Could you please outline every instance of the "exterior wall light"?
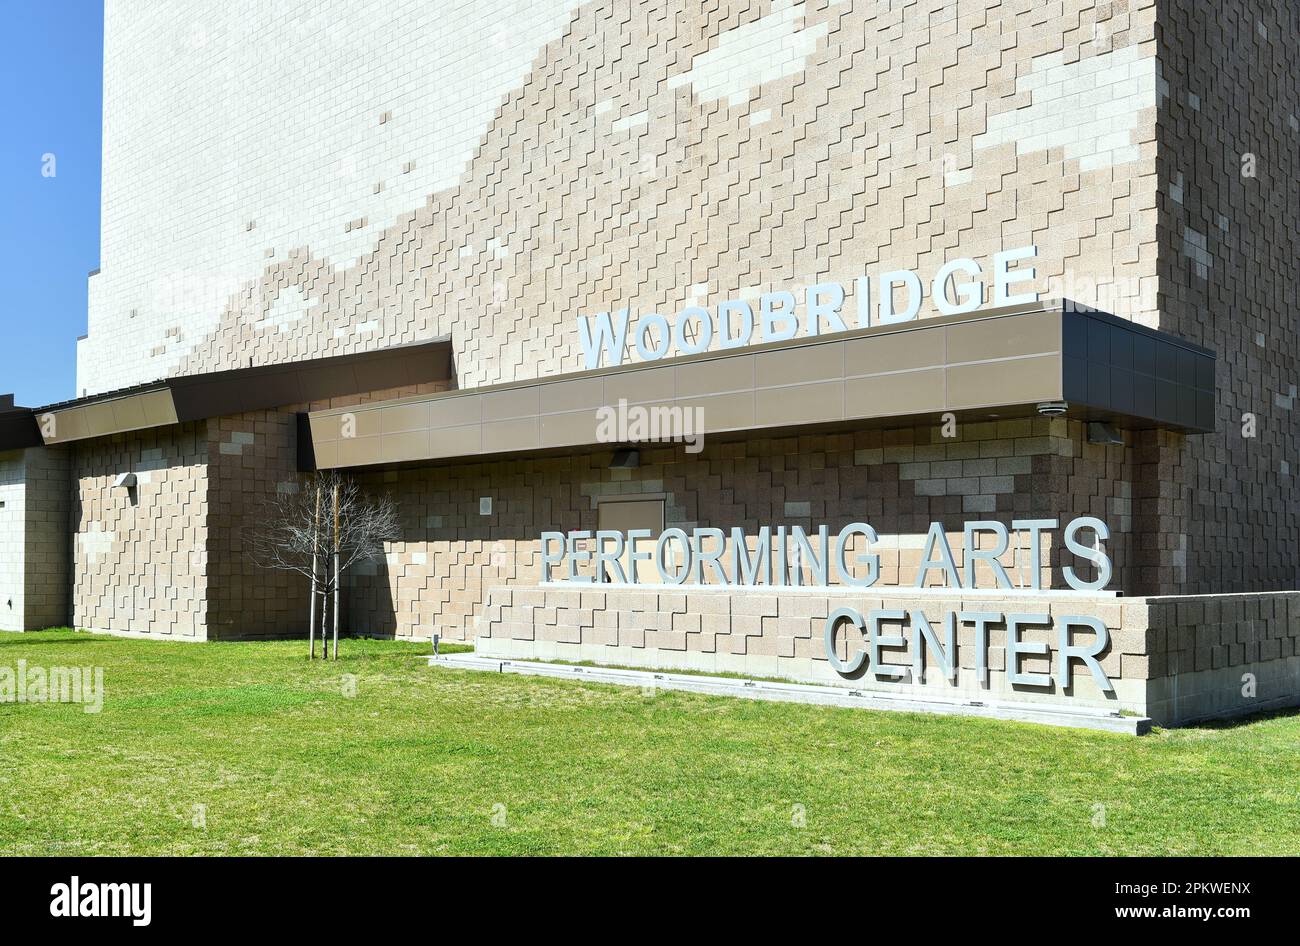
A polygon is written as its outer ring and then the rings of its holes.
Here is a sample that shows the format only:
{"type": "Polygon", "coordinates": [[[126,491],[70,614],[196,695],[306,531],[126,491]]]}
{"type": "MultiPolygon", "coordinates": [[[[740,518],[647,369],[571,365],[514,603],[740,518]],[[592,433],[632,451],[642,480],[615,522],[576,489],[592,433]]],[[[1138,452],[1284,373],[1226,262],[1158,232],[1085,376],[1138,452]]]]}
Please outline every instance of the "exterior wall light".
{"type": "Polygon", "coordinates": [[[635,449],[618,449],[614,453],[609,465],[609,469],[634,469],[639,467],[639,450],[635,449]]]}
{"type": "Polygon", "coordinates": [[[1088,442],[1093,444],[1116,445],[1123,445],[1124,441],[1116,428],[1112,424],[1100,422],[1089,422],[1088,427],[1088,442]]]}
{"type": "Polygon", "coordinates": [[[125,488],[130,491],[135,488],[137,484],[137,476],[133,473],[124,473],[117,476],[113,484],[113,488],[125,488]]]}

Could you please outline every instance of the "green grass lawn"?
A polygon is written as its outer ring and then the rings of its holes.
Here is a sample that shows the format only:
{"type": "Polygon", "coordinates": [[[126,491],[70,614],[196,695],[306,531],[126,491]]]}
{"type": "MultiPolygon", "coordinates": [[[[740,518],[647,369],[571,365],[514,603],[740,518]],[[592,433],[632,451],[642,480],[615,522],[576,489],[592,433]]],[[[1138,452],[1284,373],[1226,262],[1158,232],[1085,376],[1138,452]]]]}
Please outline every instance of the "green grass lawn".
{"type": "Polygon", "coordinates": [[[1161,732],[1143,738],[1011,723],[781,704],[426,667],[427,644],[345,640],[340,663],[306,662],[304,642],[178,644],[55,631],[0,637],[0,666],[102,666],[107,696],[97,716],[70,704],[0,704],[0,854],[91,854],[1292,854],[1300,852],[1300,715],[1282,715],[1230,726],[1161,732]]]}

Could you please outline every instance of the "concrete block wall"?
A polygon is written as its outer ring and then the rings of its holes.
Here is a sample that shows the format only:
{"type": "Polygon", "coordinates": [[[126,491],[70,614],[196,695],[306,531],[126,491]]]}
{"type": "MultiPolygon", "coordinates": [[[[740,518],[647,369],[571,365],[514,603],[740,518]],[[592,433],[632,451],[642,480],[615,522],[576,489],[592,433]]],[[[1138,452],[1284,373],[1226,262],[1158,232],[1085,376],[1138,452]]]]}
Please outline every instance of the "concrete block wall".
{"type": "Polygon", "coordinates": [[[209,534],[208,442],[205,422],[196,422],[86,442],[73,447],[73,593],[72,620],[76,628],[202,640],[208,635],[209,534]],[[123,473],[135,473],[138,483],[134,489],[113,486],[123,473]]]}
{"type": "Polygon", "coordinates": [[[0,630],[28,630],[65,625],[68,620],[69,590],[69,456],[64,450],[29,449],[0,455],[0,630]]]}
{"type": "MultiPolygon", "coordinates": [[[[489,656],[591,661],[612,665],[750,675],[900,694],[926,693],[937,697],[1050,703],[1142,713],[1146,702],[1146,670],[1142,637],[1123,634],[1125,608],[1134,607],[1114,598],[915,595],[872,589],[798,592],[776,589],[641,589],[581,591],[549,585],[541,588],[492,588],[474,642],[478,653],[489,656]],[[865,615],[874,608],[919,611],[942,637],[943,614],[952,611],[1041,614],[1057,622],[1065,615],[1091,615],[1106,623],[1111,644],[1097,657],[1114,690],[1105,694],[1082,664],[1073,661],[1069,688],[1013,686],[1008,679],[1006,622],[989,625],[987,685],[978,680],[974,625],[958,624],[956,684],[947,681],[931,657],[922,681],[911,676],[913,645],[884,649],[882,664],[850,678],[839,675],[827,659],[824,636],[827,616],[839,607],[853,607],[865,615]]],[[[1047,626],[1025,626],[1019,638],[1032,645],[1049,645],[1048,654],[1020,657],[1022,673],[1054,674],[1059,629],[1047,626]]],[[[844,627],[837,636],[837,656],[845,661],[864,647],[859,633],[844,627]]],[[[903,633],[897,621],[884,625],[885,634],[903,633]]],[[[1085,636],[1075,631],[1074,644],[1086,644],[1085,636]]]]}
{"type": "Polygon", "coordinates": [[[306,635],[308,587],[298,576],[258,567],[251,557],[250,536],[266,514],[266,502],[280,491],[299,487],[295,411],[347,406],[369,400],[431,393],[444,385],[432,383],[387,389],[351,397],[248,413],[81,442],[70,447],[73,509],[72,616],[75,626],[94,630],[193,639],[228,639],[306,635]],[[121,473],[136,473],[138,484],[134,492],[111,486],[121,473]]]}
{"type": "Polygon", "coordinates": [[[1218,352],[1216,431],[1192,438],[1152,437],[1152,461],[1157,464],[1162,493],[1151,497],[1149,535],[1167,539],[1153,554],[1175,579],[1170,590],[1213,592],[1300,588],[1300,336],[1295,319],[1300,297],[1300,80],[1294,56],[1300,44],[1300,17],[1292,0],[1244,0],[1224,5],[1188,0],[1161,0],[1158,52],[1167,91],[1157,113],[1159,189],[1158,297],[1161,328],[1218,352]]]}
{"type": "Polygon", "coordinates": [[[208,420],[206,428],[210,506],[208,524],[209,584],[207,601],[209,638],[281,636],[300,623],[305,637],[310,593],[306,582],[296,574],[259,568],[254,560],[253,533],[278,494],[297,491],[300,487],[296,451],[296,422],[292,412],[262,411],[208,420]]]}
{"type": "MultiPolygon", "coordinates": [[[[1293,588],[1300,584],[1296,401],[1297,157],[1296,19],[1287,0],[1249,0],[1226,11],[1190,0],[929,0],[903,5],[857,0],[730,0],[705,6],[674,0],[451,1],[439,5],[249,0],[218,6],[189,0],[156,7],[110,2],[106,15],[103,267],[90,283],[90,336],[79,345],[78,394],[166,376],[365,350],[450,334],[461,387],[553,374],[579,368],[576,317],[625,305],[640,314],[896,268],[931,272],[948,259],[1031,242],[1039,246],[1038,287],[1187,337],[1219,351],[1218,432],[1206,437],[1142,431],[1123,448],[1087,445],[1078,426],[978,426],[949,443],[920,428],[709,447],[701,458],[646,449],[641,471],[609,471],[601,455],[396,471],[365,479],[400,496],[408,533],[355,587],[356,617],[389,632],[466,634],[493,583],[535,579],[541,528],[593,528],[600,494],[663,493],[671,524],[819,523],[866,517],[898,536],[914,536],[929,520],[1091,512],[1116,529],[1117,587],[1134,595],[1293,588]],[[499,497],[494,517],[478,517],[478,496],[499,497]],[[1259,434],[1241,436],[1249,413],[1259,434]]],[[[182,492],[216,492],[216,511],[177,501],[174,524],[144,532],[152,562],[193,555],[220,554],[215,568],[186,565],[195,585],[220,577],[216,608],[274,628],[277,585],[243,573],[239,531],[262,492],[283,474],[288,430],[280,419],[239,418],[179,452],[145,438],[76,448],[77,508],[76,613],[95,620],[141,576],[114,536],[130,511],[102,494],[105,471],[162,448],[182,492]],[[184,485],[192,456],[218,478],[184,485]]],[[[122,613],[169,624],[147,590],[122,613]]]]}
{"type": "Polygon", "coordinates": [[[360,403],[432,393],[445,388],[446,382],[431,382],[312,403],[212,419],[207,422],[207,441],[209,492],[208,550],[209,554],[208,636],[215,639],[275,637],[305,633],[309,620],[309,583],[293,572],[269,570],[256,564],[251,536],[278,495],[299,490],[306,480],[297,470],[297,410],[350,407],[360,403]]]}
{"type": "Polygon", "coordinates": [[[1190,596],[1145,599],[1146,624],[1135,614],[1126,631],[1145,638],[1149,656],[1148,708],[1153,718],[1183,721],[1206,717],[1235,715],[1300,703],[1300,591],[1250,594],[1190,596]]]}
{"type": "MultiPolygon", "coordinates": [[[[823,523],[833,532],[854,521],[869,521],[881,536],[882,582],[911,581],[921,560],[925,534],[931,521],[943,521],[958,552],[965,520],[1099,516],[1112,529],[1113,588],[1134,593],[1147,578],[1132,546],[1133,497],[1138,470],[1131,447],[1089,445],[1083,425],[1062,419],[1038,418],[960,425],[953,439],[930,427],[706,443],[697,456],[674,447],[642,447],[638,469],[609,470],[610,453],[461,464],[363,474],[358,478],[367,492],[391,494],[403,518],[403,539],[390,548],[384,560],[356,572],[349,595],[349,623],[360,631],[469,640],[489,587],[507,584],[535,584],[540,578],[540,532],[597,529],[600,499],[640,496],[664,499],[666,527],[742,527],[752,538],[760,526],[797,525],[814,532],[823,523]],[[492,514],[480,515],[480,497],[492,497],[492,514]]],[[[1061,584],[1062,548],[1048,539],[1039,566],[1045,588],[1061,584]]],[[[1008,553],[1006,565],[1020,581],[1029,582],[1027,546],[1016,564],[1008,553]]]]}
{"type": "MultiPolygon", "coordinates": [[[[890,589],[794,592],[787,589],[629,588],[554,586],[492,588],[478,625],[477,653],[496,657],[582,661],[649,668],[744,674],[894,693],[927,693],[937,697],[1065,704],[1147,715],[1164,726],[1207,718],[1245,714],[1300,703],[1300,592],[1134,599],[1093,596],[917,595],[890,589]],[[872,608],[919,610],[936,630],[951,610],[1047,614],[1058,622],[1065,615],[1091,615],[1106,624],[1110,642],[1097,658],[1115,690],[1104,694],[1081,665],[1075,664],[1071,687],[1012,685],[1007,678],[1006,623],[989,626],[989,683],[977,679],[974,625],[958,625],[956,686],[927,670],[923,680],[899,682],[871,671],[849,679],[838,674],[827,660],[824,637],[827,615],[844,605],[866,614],[872,608]]],[[[1020,637],[1028,643],[1049,645],[1049,655],[1021,658],[1021,672],[1052,674],[1058,645],[1057,629],[1029,627],[1020,637]]],[[[884,649],[883,666],[910,668],[914,636],[907,647],[884,649]]],[[[837,656],[846,660],[852,633],[837,636],[837,656]]],[[[898,633],[899,624],[889,623],[884,633],[898,633]]],[[[1074,644],[1088,643],[1075,632],[1074,644]]],[[[851,639],[854,654],[862,644],[851,639]]]]}
{"type": "MultiPolygon", "coordinates": [[[[406,226],[430,196],[456,186],[506,94],[523,84],[541,53],[565,32],[575,0],[548,0],[396,4],[374,0],[240,0],[219,6],[197,0],[158,5],[110,0],[105,10],[102,268],[90,281],[89,336],[79,346],[79,395],[213,366],[232,367],[391,345],[438,334],[415,313],[430,306],[410,245],[391,255],[392,244],[379,248],[381,233],[406,226]],[[246,327],[258,344],[230,348],[231,333],[217,337],[222,321],[246,301],[258,310],[246,327]]],[[[442,227],[425,226],[410,235],[421,245],[442,227]]]]}
{"type": "Polygon", "coordinates": [[[1293,588],[1300,582],[1300,511],[1292,498],[1297,464],[1295,307],[1300,99],[1289,55],[1300,33],[1288,0],[1249,0],[1226,11],[1192,0],[965,0],[883,5],[872,0],[730,0],[705,7],[684,1],[454,0],[436,5],[250,0],[217,6],[192,0],[153,8],[110,2],[106,16],[103,267],[91,281],[90,331],[79,352],[79,391],[94,392],[156,377],[356,351],[451,334],[461,387],[571,371],[579,366],[576,317],[621,306],[673,315],[686,305],[901,267],[930,273],[946,260],[1033,241],[1039,246],[1038,287],[1183,335],[1220,352],[1218,431],[1209,437],[1150,436],[1142,444],[1147,476],[1135,482],[1146,590],[1164,593],[1293,588]],[[1258,436],[1241,436],[1246,413],[1258,420],[1258,436]]]}
{"type": "Polygon", "coordinates": [[[1061,0],[1047,8],[1022,0],[930,0],[902,5],[863,0],[733,0],[707,5],[682,1],[454,0],[437,4],[243,0],[218,6],[190,0],[161,7],[109,3],[106,19],[103,265],[91,282],[89,337],[79,347],[79,389],[94,392],[150,378],[370,349],[451,334],[462,387],[571,371],[580,365],[576,317],[621,306],[673,314],[688,304],[908,268],[931,273],[953,255],[989,259],[1001,247],[1038,244],[1038,289],[1155,323],[1156,116],[1162,88],[1156,55],[1155,0],[1061,0]]]}
{"type": "Polygon", "coordinates": [[[22,450],[0,454],[0,630],[25,630],[25,519],[26,511],[25,460],[22,450]]]}
{"type": "Polygon", "coordinates": [[[70,493],[71,453],[63,448],[26,450],[25,494],[25,530],[24,625],[29,629],[66,626],[70,618],[71,584],[71,510],[70,493]]]}

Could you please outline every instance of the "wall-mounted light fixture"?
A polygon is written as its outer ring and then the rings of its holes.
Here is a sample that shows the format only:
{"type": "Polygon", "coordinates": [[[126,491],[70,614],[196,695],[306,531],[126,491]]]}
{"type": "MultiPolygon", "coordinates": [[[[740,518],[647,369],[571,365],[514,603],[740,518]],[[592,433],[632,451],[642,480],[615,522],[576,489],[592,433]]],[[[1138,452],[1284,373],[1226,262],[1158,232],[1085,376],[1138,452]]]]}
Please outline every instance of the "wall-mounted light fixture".
{"type": "Polygon", "coordinates": [[[615,450],[608,469],[634,469],[639,467],[639,450],[632,448],[626,448],[615,450]]]}
{"type": "Polygon", "coordinates": [[[1112,445],[1123,445],[1124,441],[1118,431],[1112,424],[1101,422],[1089,422],[1088,427],[1088,442],[1093,444],[1112,445]]]}
{"type": "Polygon", "coordinates": [[[113,488],[124,488],[130,490],[135,488],[137,484],[137,478],[135,473],[121,473],[117,476],[113,484],[113,488]]]}

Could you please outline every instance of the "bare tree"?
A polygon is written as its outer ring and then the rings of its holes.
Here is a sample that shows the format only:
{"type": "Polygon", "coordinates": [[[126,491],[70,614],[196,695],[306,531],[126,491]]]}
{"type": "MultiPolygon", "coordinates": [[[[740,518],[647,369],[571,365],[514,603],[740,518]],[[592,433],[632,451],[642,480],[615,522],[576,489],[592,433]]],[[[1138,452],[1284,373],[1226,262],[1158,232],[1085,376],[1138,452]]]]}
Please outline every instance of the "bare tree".
{"type": "Polygon", "coordinates": [[[401,533],[396,505],[388,495],[373,499],[366,496],[354,481],[332,470],[315,474],[296,492],[284,493],[268,503],[261,522],[254,528],[251,546],[258,566],[296,572],[310,580],[309,655],[314,660],[318,599],[323,658],[329,658],[325,632],[327,622],[333,624],[333,657],[337,659],[342,578],[353,565],[383,556],[385,544],[399,539],[401,533]],[[333,596],[333,620],[329,622],[327,605],[333,596]]]}

